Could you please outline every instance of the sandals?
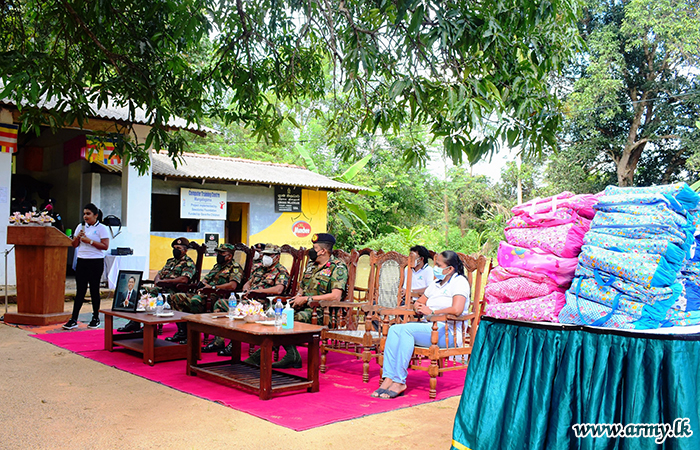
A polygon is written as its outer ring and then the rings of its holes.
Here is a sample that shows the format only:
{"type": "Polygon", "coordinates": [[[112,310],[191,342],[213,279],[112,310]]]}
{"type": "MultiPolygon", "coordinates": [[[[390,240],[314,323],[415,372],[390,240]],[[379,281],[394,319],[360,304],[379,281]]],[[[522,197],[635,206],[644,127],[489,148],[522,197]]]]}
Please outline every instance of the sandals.
{"type": "Polygon", "coordinates": [[[400,396],[404,394],[405,390],[405,388],[403,391],[397,392],[390,390],[385,390],[385,392],[383,392],[389,396],[387,397],[380,397],[378,398],[387,399],[393,399],[400,396]]]}
{"type": "Polygon", "coordinates": [[[371,397],[376,398],[381,398],[380,396],[389,392],[389,391],[385,389],[379,388],[371,394],[371,397]]]}

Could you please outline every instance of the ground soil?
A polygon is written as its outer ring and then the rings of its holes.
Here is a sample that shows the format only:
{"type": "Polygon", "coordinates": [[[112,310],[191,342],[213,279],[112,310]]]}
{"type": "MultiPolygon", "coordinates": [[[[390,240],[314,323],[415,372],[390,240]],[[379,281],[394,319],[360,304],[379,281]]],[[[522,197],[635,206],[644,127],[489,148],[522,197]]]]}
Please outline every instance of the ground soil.
{"type": "MultiPolygon", "coordinates": [[[[450,447],[453,422],[459,401],[457,397],[325,426],[301,432],[297,432],[221,405],[186,394],[85,358],[30,337],[27,331],[0,323],[0,449],[149,449],[153,448],[172,449],[318,449],[446,449],[450,447]]],[[[72,303],[66,303],[66,311],[71,311],[72,303]]],[[[103,302],[103,307],[110,307],[110,302],[103,302]]],[[[10,311],[17,309],[11,304],[10,311]]]]}

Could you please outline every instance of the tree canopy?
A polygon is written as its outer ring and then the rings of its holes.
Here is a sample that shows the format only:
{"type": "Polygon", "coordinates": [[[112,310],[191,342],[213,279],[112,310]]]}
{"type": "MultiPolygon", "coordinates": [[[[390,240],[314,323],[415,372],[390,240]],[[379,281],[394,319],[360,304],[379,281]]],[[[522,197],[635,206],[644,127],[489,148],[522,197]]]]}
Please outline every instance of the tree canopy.
{"type": "MultiPolygon", "coordinates": [[[[575,26],[579,0],[485,0],[481,1],[395,0],[261,0],[257,2],[186,0],[5,0],[0,1],[0,79],[3,85],[0,96],[22,104],[21,121],[25,130],[43,123],[56,127],[84,120],[91,115],[91,102],[104,103],[109,97],[118,104],[144,108],[154,124],[146,142],[118,141],[118,149],[131,156],[132,164],[143,169],[147,164],[147,147],[165,148],[174,157],[183,151],[186,139],[180,134],[166,133],[168,120],[176,115],[198,125],[208,116],[245,124],[257,138],[269,143],[280,141],[279,124],[293,120],[294,101],[321,99],[331,90],[334,101],[313,111],[325,119],[328,135],[338,154],[349,158],[356,149],[344,139],[368,133],[395,133],[422,127],[441,142],[445,154],[457,164],[465,158],[472,163],[496,151],[501,140],[535,152],[553,144],[560,119],[557,100],[548,88],[548,76],[557,73],[578,48],[579,39],[575,26]],[[37,107],[42,99],[57,101],[51,112],[37,107]]],[[[426,146],[416,141],[403,155],[408,163],[426,161],[426,146]]]]}
{"type": "Polygon", "coordinates": [[[697,1],[677,0],[588,0],[580,28],[587,45],[587,53],[572,70],[573,90],[566,99],[567,113],[563,136],[565,157],[557,157],[555,163],[562,163],[551,172],[566,174],[572,161],[585,156],[581,165],[584,169],[579,186],[597,184],[590,178],[592,171],[601,175],[596,178],[607,180],[605,173],[612,169],[620,186],[659,184],[675,181],[687,169],[686,163],[700,148],[700,131],[693,125],[700,113],[700,88],[697,68],[700,61],[700,12],[697,1]]]}

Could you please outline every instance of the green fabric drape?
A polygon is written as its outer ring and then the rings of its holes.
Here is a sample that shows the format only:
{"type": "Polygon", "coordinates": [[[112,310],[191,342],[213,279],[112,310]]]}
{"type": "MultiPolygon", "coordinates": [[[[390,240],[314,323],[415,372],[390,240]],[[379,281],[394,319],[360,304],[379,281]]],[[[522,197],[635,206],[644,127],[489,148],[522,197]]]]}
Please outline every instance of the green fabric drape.
{"type": "Polygon", "coordinates": [[[700,449],[700,405],[698,397],[700,386],[700,336],[670,336],[643,334],[576,326],[542,325],[486,318],[480,324],[466,377],[464,390],[454,424],[452,448],[460,450],[551,449],[700,449]],[[571,427],[575,423],[672,424],[679,418],[687,418],[693,434],[689,437],[667,439],[658,445],[653,437],[595,438],[590,437],[577,438],[571,427]]]}

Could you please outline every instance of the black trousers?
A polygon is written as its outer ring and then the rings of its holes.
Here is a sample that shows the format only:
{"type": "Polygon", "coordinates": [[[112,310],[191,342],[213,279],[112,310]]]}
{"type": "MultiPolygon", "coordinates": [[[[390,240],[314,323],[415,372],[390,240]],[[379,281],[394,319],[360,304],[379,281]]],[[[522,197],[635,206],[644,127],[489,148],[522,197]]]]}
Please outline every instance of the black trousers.
{"type": "Polygon", "coordinates": [[[86,259],[78,258],[76,266],[76,279],[77,291],[73,306],[72,319],[77,321],[79,313],[84,301],[89,284],[93,310],[93,317],[98,317],[98,313],[100,308],[100,285],[101,279],[104,269],[104,258],[94,259],[86,259]]]}

